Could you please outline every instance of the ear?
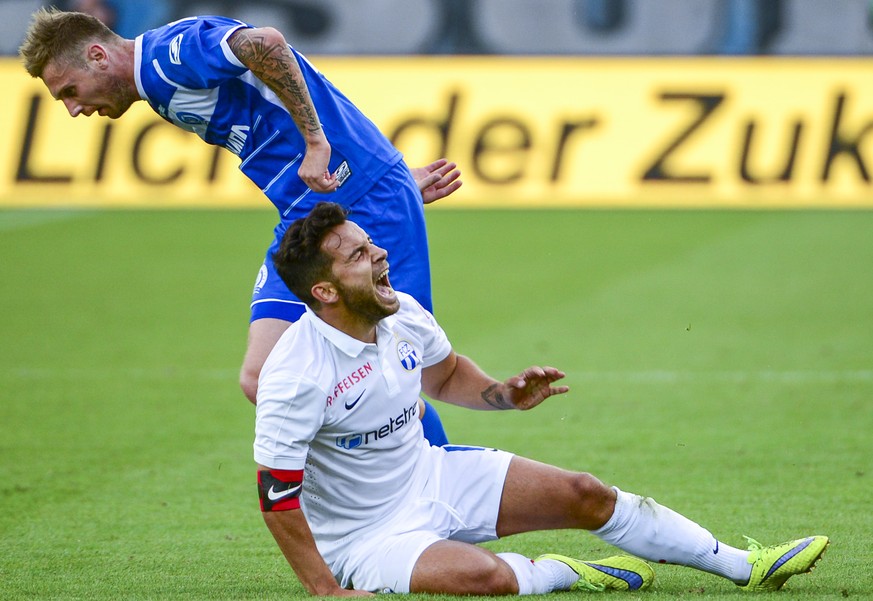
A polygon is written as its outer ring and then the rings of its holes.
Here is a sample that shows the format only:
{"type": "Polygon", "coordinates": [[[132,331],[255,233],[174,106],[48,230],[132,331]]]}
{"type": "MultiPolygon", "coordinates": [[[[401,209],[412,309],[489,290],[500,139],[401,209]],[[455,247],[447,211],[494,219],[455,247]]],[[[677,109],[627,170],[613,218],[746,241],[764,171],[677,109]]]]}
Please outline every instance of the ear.
{"type": "Polygon", "coordinates": [[[320,303],[329,305],[337,302],[339,298],[338,292],[335,286],[331,283],[327,281],[322,281],[315,284],[311,289],[311,293],[315,299],[319,301],[320,303]]]}
{"type": "Polygon", "coordinates": [[[94,43],[87,47],[87,59],[95,61],[98,67],[105,68],[107,65],[107,60],[108,54],[104,46],[100,44],[94,43]]]}

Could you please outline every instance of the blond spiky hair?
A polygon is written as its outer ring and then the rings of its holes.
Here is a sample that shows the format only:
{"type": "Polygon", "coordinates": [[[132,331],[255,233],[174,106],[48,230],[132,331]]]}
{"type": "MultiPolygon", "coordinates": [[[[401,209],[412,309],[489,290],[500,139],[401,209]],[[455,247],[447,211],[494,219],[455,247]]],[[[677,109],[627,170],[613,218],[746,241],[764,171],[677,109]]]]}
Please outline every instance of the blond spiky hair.
{"type": "Polygon", "coordinates": [[[53,61],[69,64],[77,64],[83,60],[80,51],[84,44],[93,41],[108,43],[121,39],[98,19],[87,14],[75,12],[66,12],[52,7],[39,9],[33,14],[23,42],[19,49],[19,54],[24,63],[24,67],[32,77],[41,77],[46,66],[53,61]]]}

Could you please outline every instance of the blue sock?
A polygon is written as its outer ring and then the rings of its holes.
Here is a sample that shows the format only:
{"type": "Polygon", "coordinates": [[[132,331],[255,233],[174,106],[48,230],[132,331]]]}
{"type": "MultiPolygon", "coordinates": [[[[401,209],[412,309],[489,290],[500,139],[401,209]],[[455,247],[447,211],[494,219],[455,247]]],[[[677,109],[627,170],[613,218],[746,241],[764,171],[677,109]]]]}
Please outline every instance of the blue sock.
{"type": "Polygon", "coordinates": [[[423,399],[425,410],[421,420],[424,436],[429,443],[433,446],[442,446],[448,443],[448,438],[440,418],[435,408],[427,401],[423,399]]]}

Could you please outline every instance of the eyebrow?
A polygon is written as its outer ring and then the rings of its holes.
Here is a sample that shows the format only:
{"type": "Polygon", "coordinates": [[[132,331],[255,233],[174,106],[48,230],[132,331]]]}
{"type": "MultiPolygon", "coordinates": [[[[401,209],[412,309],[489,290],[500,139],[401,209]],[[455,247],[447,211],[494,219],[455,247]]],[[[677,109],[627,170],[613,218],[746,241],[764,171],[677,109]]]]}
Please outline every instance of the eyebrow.
{"type": "Polygon", "coordinates": [[[362,252],[367,246],[367,244],[362,244],[353,248],[347,256],[345,260],[350,261],[358,252],[362,252]]]}
{"type": "Polygon", "coordinates": [[[373,243],[371,237],[367,235],[366,241],[359,245],[353,248],[350,252],[346,257],[347,261],[352,259],[355,254],[364,250],[373,243]]]}

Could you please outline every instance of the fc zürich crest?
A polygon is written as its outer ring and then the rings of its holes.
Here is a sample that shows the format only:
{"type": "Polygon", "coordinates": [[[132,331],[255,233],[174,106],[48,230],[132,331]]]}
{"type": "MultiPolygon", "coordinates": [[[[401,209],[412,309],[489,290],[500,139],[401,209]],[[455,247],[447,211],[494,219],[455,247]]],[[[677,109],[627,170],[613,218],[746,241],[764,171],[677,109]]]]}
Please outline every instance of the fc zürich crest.
{"type": "Polygon", "coordinates": [[[400,340],[397,345],[398,356],[401,364],[405,370],[412,371],[419,365],[420,360],[414,347],[408,342],[404,340],[400,340]]]}

